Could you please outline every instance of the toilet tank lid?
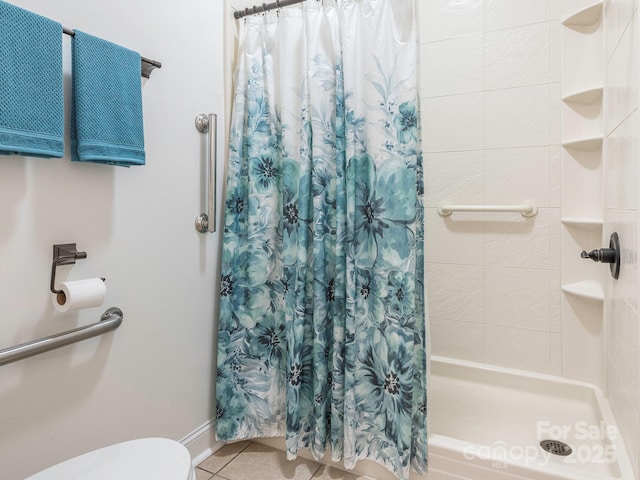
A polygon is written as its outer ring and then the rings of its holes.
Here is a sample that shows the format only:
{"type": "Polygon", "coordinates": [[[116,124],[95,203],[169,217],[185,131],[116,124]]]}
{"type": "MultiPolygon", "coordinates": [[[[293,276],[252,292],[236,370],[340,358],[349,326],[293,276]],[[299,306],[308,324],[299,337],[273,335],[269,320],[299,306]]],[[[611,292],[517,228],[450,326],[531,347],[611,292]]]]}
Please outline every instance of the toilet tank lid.
{"type": "Polygon", "coordinates": [[[165,480],[191,480],[192,476],[191,458],[187,449],[181,443],[165,438],[143,438],[120,443],[89,452],[58,464],[29,477],[25,480],[138,480],[144,479],[165,480]]]}

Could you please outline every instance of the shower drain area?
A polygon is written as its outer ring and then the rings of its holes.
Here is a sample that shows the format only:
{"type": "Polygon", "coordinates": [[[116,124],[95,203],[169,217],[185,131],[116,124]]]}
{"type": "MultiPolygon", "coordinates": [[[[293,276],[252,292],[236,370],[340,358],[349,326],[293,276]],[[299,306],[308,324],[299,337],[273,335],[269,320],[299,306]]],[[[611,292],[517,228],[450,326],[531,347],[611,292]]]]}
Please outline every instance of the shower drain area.
{"type": "Polygon", "coordinates": [[[542,449],[554,455],[563,456],[569,456],[572,452],[572,448],[567,444],[561,441],[548,439],[540,442],[540,445],[542,449]]]}

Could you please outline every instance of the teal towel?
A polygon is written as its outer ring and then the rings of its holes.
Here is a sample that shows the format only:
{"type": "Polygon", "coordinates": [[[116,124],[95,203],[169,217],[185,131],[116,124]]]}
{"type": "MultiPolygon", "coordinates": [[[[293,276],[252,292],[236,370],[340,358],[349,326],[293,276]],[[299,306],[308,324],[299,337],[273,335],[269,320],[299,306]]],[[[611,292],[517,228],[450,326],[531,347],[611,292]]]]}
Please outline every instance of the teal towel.
{"type": "Polygon", "coordinates": [[[64,153],[64,120],[62,54],[62,26],[58,23],[0,0],[0,155],[22,155],[40,157],[62,157],[64,153]]]}
{"type": "Polygon", "coordinates": [[[72,143],[71,154],[73,161],[91,162],[120,166],[145,165],[141,81],[141,58],[138,53],[107,41],[76,30],[72,42],[72,102],[71,139],[72,143]]]}

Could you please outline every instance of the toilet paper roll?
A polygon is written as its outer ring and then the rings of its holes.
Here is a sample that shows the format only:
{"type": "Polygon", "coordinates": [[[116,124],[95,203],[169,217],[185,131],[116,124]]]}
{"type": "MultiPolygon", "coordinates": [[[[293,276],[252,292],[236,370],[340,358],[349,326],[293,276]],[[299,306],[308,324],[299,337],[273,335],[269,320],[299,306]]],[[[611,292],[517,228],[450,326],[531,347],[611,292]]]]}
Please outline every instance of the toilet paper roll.
{"type": "Polygon", "coordinates": [[[59,288],[62,292],[57,294],[53,294],[52,302],[57,311],[64,312],[93,307],[101,305],[104,301],[106,296],[106,289],[105,282],[99,278],[91,278],[82,280],[61,282],[59,288]]]}

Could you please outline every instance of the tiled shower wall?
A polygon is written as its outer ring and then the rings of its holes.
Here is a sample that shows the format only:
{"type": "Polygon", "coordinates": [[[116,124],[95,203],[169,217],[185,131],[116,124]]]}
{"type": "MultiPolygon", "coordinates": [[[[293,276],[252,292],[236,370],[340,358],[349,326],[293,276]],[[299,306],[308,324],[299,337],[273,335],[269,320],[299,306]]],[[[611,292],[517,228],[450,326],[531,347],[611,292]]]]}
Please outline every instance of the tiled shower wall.
{"type": "Polygon", "coordinates": [[[559,258],[560,212],[560,123],[559,13],[555,0],[426,0],[420,3],[423,133],[425,157],[427,224],[426,246],[429,305],[433,354],[545,373],[561,374],[561,324],[559,258]],[[436,205],[442,201],[459,204],[519,204],[529,200],[538,204],[539,213],[529,220],[516,213],[496,214],[456,213],[447,218],[438,215],[436,205]]]}
{"type": "Polygon", "coordinates": [[[640,479],[640,334],[638,308],[639,287],[638,282],[638,192],[640,171],[638,164],[638,54],[639,21],[637,0],[607,0],[604,8],[605,46],[604,126],[605,130],[604,150],[605,196],[605,234],[607,238],[613,230],[618,232],[623,252],[620,278],[616,282],[607,276],[605,314],[605,338],[607,393],[636,472],[636,477],[640,479]]]}

